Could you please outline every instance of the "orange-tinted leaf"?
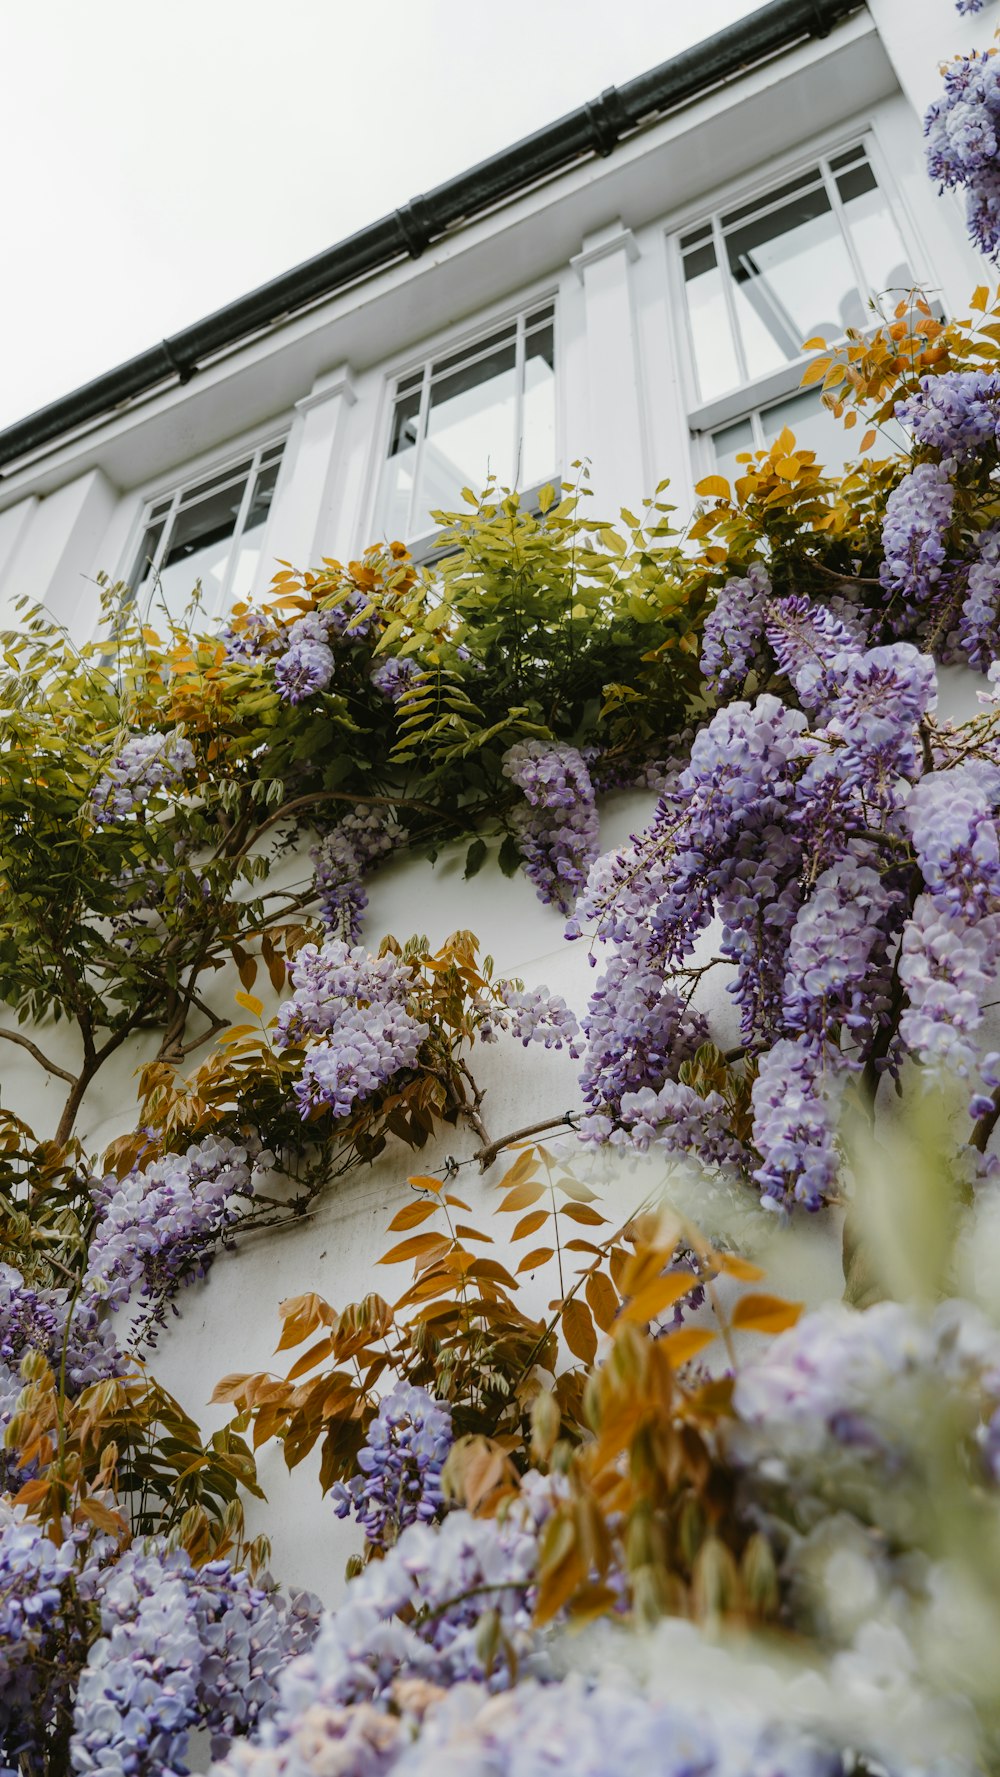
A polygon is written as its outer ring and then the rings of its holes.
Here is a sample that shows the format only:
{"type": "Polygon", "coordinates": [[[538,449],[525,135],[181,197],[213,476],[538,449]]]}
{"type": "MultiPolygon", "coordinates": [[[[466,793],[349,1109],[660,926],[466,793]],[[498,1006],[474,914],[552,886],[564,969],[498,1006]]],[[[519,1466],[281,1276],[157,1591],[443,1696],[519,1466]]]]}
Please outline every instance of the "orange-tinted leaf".
{"type": "Polygon", "coordinates": [[[233,1403],[243,1391],[252,1373],[229,1373],[221,1379],[214,1389],[210,1398],[210,1404],[220,1404],[233,1403]]]}
{"type": "Polygon", "coordinates": [[[517,1274],[535,1270],[550,1260],[554,1255],[555,1248],[550,1247],[534,1249],[523,1257],[517,1268],[517,1274]]]}
{"type": "Polygon", "coordinates": [[[710,475],[697,482],[694,490],[698,496],[714,497],[728,499],[730,495],[730,486],[728,480],[718,475],[710,475]]]}
{"type": "Polygon", "coordinates": [[[444,1251],[450,1244],[449,1239],[442,1235],[428,1232],[400,1242],[380,1258],[379,1264],[393,1264],[424,1257],[436,1251],[444,1251]]]}
{"type": "Polygon", "coordinates": [[[715,1334],[713,1328],[703,1327],[682,1328],[657,1341],[657,1349],[663,1353],[674,1368],[678,1367],[697,1355],[713,1341],[715,1334]]]}
{"type": "Polygon", "coordinates": [[[437,1203],[418,1200],[405,1205],[397,1214],[388,1225],[388,1232],[403,1231],[418,1225],[436,1212],[438,1207],[437,1203]]]}
{"type": "Polygon", "coordinates": [[[263,1013],[263,1002],[256,996],[248,992],[237,991],[234,996],[236,1003],[240,1005],[246,1010],[258,1017],[263,1013]]]}
{"type": "Polygon", "coordinates": [[[587,1298],[595,1320],[603,1332],[609,1330],[618,1312],[619,1300],[614,1287],[607,1276],[602,1272],[595,1271],[588,1276],[585,1288],[587,1298]]]}
{"type": "Polygon", "coordinates": [[[876,440],[877,433],[875,428],[869,428],[865,433],[860,443],[859,448],[860,453],[864,454],[871,449],[876,440]]]}
{"type": "Polygon", "coordinates": [[[758,1281],[765,1276],[765,1270],[735,1254],[715,1254],[715,1262],[721,1272],[746,1282],[758,1281]]]}
{"type": "Polygon", "coordinates": [[[765,1294],[749,1293],[738,1300],[732,1316],[732,1325],[734,1329],[758,1331],[764,1333],[777,1334],[797,1324],[805,1304],[791,1302],[775,1296],[765,1294]]]}
{"type": "Polygon", "coordinates": [[[579,1297],[575,1297],[566,1303],[562,1316],[562,1328],[566,1343],[572,1353],[588,1365],[593,1362],[597,1348],[597,1337],[589,1308],[579,1297]]]}
{"type": "Polygon", "coordinates": [[[671,1272],[648,1283],[622,1309],[620,1319],[635,1324],[645,1324],[664,1311],[696,1286],[698,1280],[690,1270],[684,1269],[671,1272]]]}
{"type": "Polygon", "coordinates": [[[436,1194],[440,1194],[442,1187],[442,1181],[429,1176],[419,1175],[408,1177],[407,1182],[411,1187],[436,1194]]]}
{"type": "Polygon", "coordinates": [[[579,1203],[572,1202],[560,1205],[559,1214],[583,1225],[596,1226],[605,1224],[608,1219],[588,1205],[579,1203]]]}
{"type": "Polygon", "coordinates": [[[299,1343],[323,1324],[330,1324],[328,1307],[316,1293],[309,1293],[287,1299],[279,1305],[279,1314],[285,1322],[276,1350],[283,1350],[299,1343]]]}
{"type": "Polygon", "coordinates": [[[515,1241],[526,1237],[537,1231],[549,1218],[552,1212],[547,1209],[533,1211],[521,1218],[514,1228],[511,1237],[515,1241]]]}
{"type": "Polygon", "coordinates": [[[545,1185],[538,1181],[523,1182],[508,1192],[497,1208],[499,1213],[503,1213],[521,1211],[537,1201],[545,1192],[545,1185]]]}

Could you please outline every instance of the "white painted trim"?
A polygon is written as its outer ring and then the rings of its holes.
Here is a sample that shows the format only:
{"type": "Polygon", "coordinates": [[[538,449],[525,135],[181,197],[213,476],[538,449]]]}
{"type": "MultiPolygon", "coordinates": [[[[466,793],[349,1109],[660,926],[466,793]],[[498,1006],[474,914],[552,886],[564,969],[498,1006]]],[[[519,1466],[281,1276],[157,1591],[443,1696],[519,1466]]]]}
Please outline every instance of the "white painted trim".
{"type": "Polygon", "coordinates": [[[624,251],[629,262],[636,262],[640,256],[640,249],[633,231],[622,224],[619,219],[612,227],[606,238],[594,241],[591,245],[585,244],[581,252],[571,257],[570,264],[583,284],[585,271],[588,267],[617,252],[624,251]]]}

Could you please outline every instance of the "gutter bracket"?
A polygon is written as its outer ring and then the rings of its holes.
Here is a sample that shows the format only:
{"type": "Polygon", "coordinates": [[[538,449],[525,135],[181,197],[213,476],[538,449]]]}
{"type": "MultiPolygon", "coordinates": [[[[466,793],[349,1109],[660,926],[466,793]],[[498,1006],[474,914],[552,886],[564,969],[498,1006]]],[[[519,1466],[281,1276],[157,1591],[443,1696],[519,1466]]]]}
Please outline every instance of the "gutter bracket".
{"type": "Polygon", "coordinates": [[[177,376],[178,380],[181,385],[188,383],[196,372],[197,366],[192,363],[186,364],[177,358],[169,339],[164,338],[161,343],[164,354],[171,369],[177,376]]]}
{"type": "Polygon", "coordinates": [[[433,218],[425,199],[421,194],[395,211],[395,218],[410,256],[415,259],[420,257],[433,240],[435,232],[433,218]]]}
{"type": "Polygon", "coordinates": [[[811,27],[811,34],[820,38],[826,38],[830,33],[830,23],[820,4],[820,0],[811,0],[811,9],[813,20],[811,27]]]}
{"type": "Polygon", "coordinates": [[[612,85],[605,89],[597,99],[587,102],[584,109],[590,126],[594,146],[598,154],[605,158],[610,155],[622,135],[630,124],[618,88],[612,85]]]}

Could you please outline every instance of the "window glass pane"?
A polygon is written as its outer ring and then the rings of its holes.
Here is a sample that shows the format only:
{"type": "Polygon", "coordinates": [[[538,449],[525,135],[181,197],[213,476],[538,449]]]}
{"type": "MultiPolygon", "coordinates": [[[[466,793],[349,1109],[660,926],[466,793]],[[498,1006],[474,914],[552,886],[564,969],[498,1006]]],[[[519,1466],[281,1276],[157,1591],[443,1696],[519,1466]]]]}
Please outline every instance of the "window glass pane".
{"type": "MultiPolygon", "coordinates": [[[[762,375],[799,356],[805,339],[816,334],[834,339],[863,309],[847,249],[825,190],[815,185],[727,229],[727,252],[750,379],[762,375]]],[[[726,223],[744,212],[733,212],[726,223]]]]}
{"type": "Polygon", "coordinates": [[[752,452],[755,447],[753,423],[747,418],[716,431],[712,437],[718,471],[731,482],[746,472],[746,465],[736,463],[737,453],[752,452]]]}
{"type": "Polygon", "coordinates": [[[550,321],[547,326],[528,335],[525,345],[525,379],[522,413],[523,421],[518,482],[520,486],[529,488],[552,476],[556,466],[555,418],[554,331],[550,321]]]}
{"type": "Polygon", "coordinates": [[[264,529],[271,507],[280,467],[280,460],[267,463],[259,472],[238,547],[238,556],[227,598],[228,604],[248,597],[252,589],[264,538],[264,529]]]}
{"type": "Polygon", "coordinates": [[[471,363],[462,366],[433,382],[414,528],[418,533],[427,528],[423,518],[437,507],[454,508],[463,485],[478,490],[492,471],[502,485],[512,485],[515,402],[515,348],[513,340],[471,363]]]}
{"type": "Polygon", "coordinates": [[[793,432],[798,447],[815,452],[817,463],[826,469],[839,473],[846,462],[856,459],[863,428],[859,427],[849,430],[823,405],[820,390],[810,389],[794,395],[762,412],[761,419],[765,443],[769,446],[786,426],[793,432]]]}
{"type": "Polygon", "coordinates": [[[200,500],[214,489],[228,486],[238,481],[243,487],[252,462],[248,459],[238,464],[233,465],[185,489],[182,494],[180,504],[186,506],[200,500]]]}
{"type": "Polygon", "coordinates": [[[381,531],[390,542],[407,538],[416,458],[421,385],[424,377],[422,371],[418,376],[416,388],[397,398],[394,408],[388,458],[383,469],[383,479],[379,505],[379,523],[381,531]]]}
{"type": "Polygon", "coordinates": [[[741,377],[714,246],[709,241],[684,255],[685,285],[699,392],[702,400],[710,400],[739,384],[741,377]]]}
{"type": "Polygon", "coordinates": [[[137,595],[146,584],[152,571],[152,565],[163,533],[163,519],[147,527],[140,544],[128,583],[137,595]]]}
{"type": "Polygon", "coordinates": [[[436,379],[447,374],[458,367],[463,367],[473,359],[489,355],[498,348],[508,345],[512,348],[516,335],[516,323],[511,323],[486,338],[481,339],[457,352],[435,362],[432,367],[432,376],[436,379]]]}
{"type": "MultiPolygon", "coordinates": [[[[861,261],[870,291],[875,294],[890,291],[905,293],[913,287],[914,279],[899,232],[884,196],[878,189],[874,175],[867,161],[838,176],[837,183],[854,246],[861,261]]],[[[862,326],[870,322],[870,312],[865,309],[861,321],[862,326]]]]}
{"type": "Polygon", "coordinates": [[[211,616],[218,608],[233,536],[245,486],[245,480],[235,485],[221,489],[195,505],[183,508],[177,513],[160,570],[159,587],[151,587],[152,598],[151,613],[154,623],[157,612],[165,605],[171,616],[179,620],[190,601],[196,582],[200,581],[202,588],[202,609],[211,616]]]}

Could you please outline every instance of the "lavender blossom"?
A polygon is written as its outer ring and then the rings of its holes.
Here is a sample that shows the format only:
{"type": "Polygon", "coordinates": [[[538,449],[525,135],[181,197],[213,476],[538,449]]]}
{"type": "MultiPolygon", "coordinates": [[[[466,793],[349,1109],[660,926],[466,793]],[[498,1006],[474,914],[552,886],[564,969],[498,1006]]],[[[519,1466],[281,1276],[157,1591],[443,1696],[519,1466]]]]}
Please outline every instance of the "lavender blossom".
{"type": "Polygon", "coordinates": [[[715,604],[704,625],[700,661],[701,673],[708,687],[720,700],[742,689],[749,672],[756,663],[764,630],[766,606],[771,592],[770,580],[762,564],[754,563],[749,567],[746,577],[728,580],[717,594],[715,604]]]}
{"type": "Polygon", "coordinates": [[[502,772],[522,792],[527,805],[516,808],[512,817],[526,870],[541,900],[568,914],[585,883],[588,871],[598,852],[599,826],[592,783],[582,755],[574,748],[563,743],[527,740],[510,747],[502,760],[502,772]]]}
{"type": "Polygon", "coordinates": [[[196,760],[191,744],[177,729],[165,735],[154,733],[137,736],[126,742],[95,786],[91,798],[91,815],[97,825],[108,825],[127,819],[145,808],[150,799],[159,792],[177,789],[182,784],[184,773],[195,768],[196,760]]]}
{"type": "Polygon", "coordinates": [[[943,95],[928,108],[923,127],[927,140],[927,166],[930,177],[943,188],[966,189],[967,225],[972,240],[984,254],[995,255],[1000,237],[1000,172],[998,168],[998,121],[1000,117],[1000,65],[992,52],[974,53],[951,62],[945,70],[943,95]]]}
{"type": "Polygon", "coordinates": [[[389,1084],[400,1072],[414,1068],[430,1028],[411,1014],[406,1003],[413,981],[411,968],[389,953],[377,960],[360,947],[352,948],[338,940],[329,940],[321,949],[307,944],[299,954],[291,972],[294,994],[278,1011],[278,1043],[280,1048],[317,1038],[309,1047],[295,1091],[303,1119],[323,1109],[341,1118],[389,1084]]]}
{"type": "Polygon", "coordinates": [[[406,839],[405,830],[391,827],[384,813],[372,807],[364,812],[352,811],[323,836],[310,853],[314,868],[322,920],[330,936],[356,945],[360,937],[362,916],[368,900],[361,880],[375,863],[406,839]]]}
{"type": "Polygon", "coordinates": [[[830,1049],[808,1037],[778,1040],[762,1057],[752,1093],[754,1144],[762,1159],[753,1175],[762,1188],[764,1207],[781,1210],[797,1202],[814,1211],[832,1196],[837,1177],[838,1161],[835,1139],[836,1092],[843,1074],[830,1049]]]}
{"type": "Polygon", "coordinates": [[[955,490],[946,466],[939,463],[920,463],[897,485],[886,502],[882,535],[884,558],[880,572],[881,584],[892,600],[891,610],[896,633],[908,632],[935,613],[948,581],[942,583],[946,560],[945,535],[951,522],[955,490]]]}
{"type": "Polygon", "coordinates": [[[332,1489],[337,1515],[342,1518],[353,1512],[364,1529],[367,1541],[385,1548],[396,1542],[402,1530],[414,1522],[430,1522],[442,1515],[445,1503],[440,1477],[452,1443],[450,1408],[419,1387],[401,1383],[382,1399],[356,1462],[361,1474],[332,1489]]]}

